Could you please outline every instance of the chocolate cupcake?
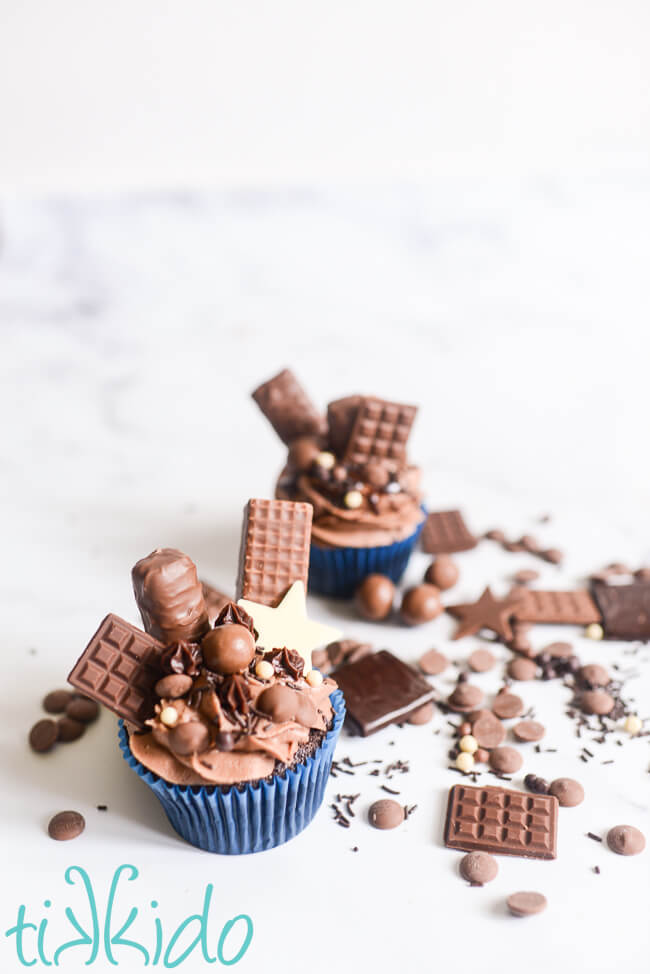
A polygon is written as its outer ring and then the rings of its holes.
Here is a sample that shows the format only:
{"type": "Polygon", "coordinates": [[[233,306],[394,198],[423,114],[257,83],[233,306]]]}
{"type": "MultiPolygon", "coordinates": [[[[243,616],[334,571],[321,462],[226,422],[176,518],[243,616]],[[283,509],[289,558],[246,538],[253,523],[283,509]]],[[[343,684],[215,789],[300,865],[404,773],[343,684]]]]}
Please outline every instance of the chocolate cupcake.
{"type": "Polygon", "coordinates": [[[313,508],[309,589],[327,595],[350,596],[367,575],[375,573],[386,575],[396,582],[401,579],[424,522],[419,469],[408,463],[406,446],[417,408],[357,394],[329,403],[326,417],[320,415],[292,374],[287,369],[255,390],[253,397],[288,448],[287,462],[276,485],[276,497],[310,503],[313,508]]]}

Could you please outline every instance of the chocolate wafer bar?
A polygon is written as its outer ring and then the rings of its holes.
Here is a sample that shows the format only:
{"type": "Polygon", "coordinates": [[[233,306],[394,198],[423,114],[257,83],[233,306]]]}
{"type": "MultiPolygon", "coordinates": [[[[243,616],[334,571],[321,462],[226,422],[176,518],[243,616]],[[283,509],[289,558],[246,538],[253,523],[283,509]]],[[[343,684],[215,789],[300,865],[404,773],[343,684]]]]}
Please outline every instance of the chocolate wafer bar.
{"type": "Polygon", "coordinates": [[[154,687],[161,674],[158,663],[160,654],[164,647],[162,643],[113,614],[109,614],[102,622],[68,677],[68,681],[82,693],[102,704],[119,716],[141,729],[145,728],[145,720],[153,715],[155,698],[154,687]]]}
{"type": "Polygon", "coordinates": [[[319,413],[294,375],[290,370],[285,369],[253,391],[252,397],[271,424],[282,441],[287,445],[294,439],[300,436],[323,436],[327,430],[324,417],[319,413]]]}
{"type": "Polygon", "coordinates": [[[493,786],[475,787],[460,784],[452,787],[449,794],[444,836],[445,844],[450,848],[468,851],[483,851],[498,855],[522,856],[526,858],[555,859],[557,851],[557,834],[558,800],[554,796],[528,794],[493,786]]]}
{"type": "Polygon", "coordinates": [[[514,612],[514,617],[518,622],[537,623],[587,625],[601,620],[601,613],[588,590],[578,589],[571,591],[549,591],[527,590],[523,591],[514,612]]]}
{"type": "Polygon", "coordinates": [[[592,589],[595,601],[602,617],[602,624],[605,637],[612,639],[649,641],[650,637],[650,583],[634,583],[627,585],[595,584],[592,589]]]}
{"type": "Polygon", "coordinates": [[[197,576],[196,566],[188,556],[176,549],[161,547],[136,563],[132,570],[133,590],[146,632],[165,642],[185,641],[198,642],[209,628],[208,615],[202,588],[197,576]]]}
{"type": "Polygon", "coordinates": [[[311,504],[280,500],[250,499],[245,509],[240,554],[237,599],[243,598],[254,602],[273,606],[277,605],[293,583],[300,580],[307,586],[311,529],[313,510],[311,504]]]}
{"type": "Polygon", "coordinates": [[[411,428],[417,412],[417,407],[387,401],[371,397],[364,397],[359,404],[357,415],[347,445],[344,458],[350,463],[362,465],[371,460],[381,461],[394,468],[406,466],[406,447],[411,428]]]}
{"type": "Polygon", "coordinates": [[[448,554],[469,550],[475,547],[477,543],[476,537],[469,531],[459,510],[454,510],[443,512],[431,512],[427,517],[421,535],[421,545],[424,552],[431,554],[448,554]]]}

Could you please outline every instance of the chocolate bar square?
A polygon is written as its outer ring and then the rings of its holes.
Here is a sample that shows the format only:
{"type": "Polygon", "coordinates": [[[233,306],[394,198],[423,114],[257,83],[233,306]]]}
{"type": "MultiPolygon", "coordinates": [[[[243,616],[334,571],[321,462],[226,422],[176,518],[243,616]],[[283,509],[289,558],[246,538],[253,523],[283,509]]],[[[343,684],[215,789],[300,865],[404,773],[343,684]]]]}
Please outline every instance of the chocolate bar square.
{"type": "Polygon", "coordinates": [[[365,397],[360,402],[345,453],[345,459],[351,463],[361,465],[371,460],[383,462],[395,469],[405,466],[407,461],[406,448],[412,425],[417,412],[417,407],[387,401],[371,397],[365,397]]]}
{"type": "Polygon", "coordinates": [[[443,554],[461,552],[474,548],[477,543],[476,537],[470,533],[459,510],[454,510],[443,512],[431,512],[427,517],[421,535],[421,547],[424,552],[432,554],[443,554]]]}
{"type": "Polygon", "coordinates": [[[601,614],[593,598],[587,590],[552,591],[528,590],[523,591],[515,609],[514,616],[517,621],[531,623],[566,624],[587,625],[594,622],[600,622],[601,614]]]}
{"type": "Polygon", "coordinates": [[[279,500],[251,499],[245,508],[240,555],[240,566],[237,589],[237,599],[244,598],[254,602],[273,606],[277,605],[293,583],[300,580],[307,588],[311,529],[313,509],[310,504],[279,500]]]}
{"type": "Polygon", "coordinates": [[[595,601],[600,612],[605,637],[610,639],[650,641],[650,583],[634,583],[627,585],[596,584],[592,589],[595,601]]]}

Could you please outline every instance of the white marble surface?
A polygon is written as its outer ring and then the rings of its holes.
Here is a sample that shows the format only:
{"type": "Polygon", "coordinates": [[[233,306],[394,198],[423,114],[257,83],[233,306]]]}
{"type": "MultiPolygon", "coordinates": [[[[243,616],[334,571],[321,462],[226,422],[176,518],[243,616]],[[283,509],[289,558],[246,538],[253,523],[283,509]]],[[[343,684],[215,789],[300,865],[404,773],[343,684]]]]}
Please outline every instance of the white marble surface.
{"type": "MultiPolygon", "coordinates": [[[[600,747],[589,766],[579,761],[573,724],[562,715],[567,693],[556,684],[522,685],[559,753],[528,757],[524,771],[579,777],[588,792],[583,806],[561,811],[559,857],[553,864],[502,859],[498,879],[483,890],[466,889],[455,873],[459,856],[441,846],[443,796],[457,777],[446,770],[447,726],[440,715],[432,727],[388,730],[368,740],[342,739],[340,755],[411,759],[413,772],[399,781],[404,800],[420,807],[405,827],[389,835],[373,832],[360,817],[349,832],[336,828],[324,808],[308,831],[284,848],[243,860],[214,859],[177,842],[152,794],[132,776],[116,751],[114,719],[106,712],[83,740],[43,759],[30,753],[24,741],[44,692],[60,683],[101,617],[110,609],[136,621],[128,574],[133,561],[160,543],[187,549],[205,576],[221,587],[232,586],[242,503],[248,496],[267,493],[282,461],[282,449],[247,395],[254,384],[285,364],[293,365],[319,403],[359,389],[422,404],[411,453],[422,461],[431,506],[461,505],[477,532],[497,524],[515,533],[530,530],[567,550],[564,570],[542,566],[542,584],[573,585],[588,571],[611,560],[650,561],[649,462],[647,444],[649,182],[637,171],[559,180],[540,176],[511,183],[382,191],[289,191],[90,200],[6,201],[0,208],[0,276],[3,557],[1,601],[7,675],[0,735],[3,768],[1,916],[5,932],[20,902],[43,915],[42,900],[51,896],[51,942],[65,939],[63,908],[79,894],[63,884],[63,868],[76,863],[88,869],[103,898],[114,867],[133,862],[142,872],[131,901],[144,909],[142,940],[151,939],[149,899],[156,897],[167,930],[199,907],[204,885],[215,882],[214,927],[240,912],[251,914],[256,933],[241,970],[328,972],[353,969],[422,971],[480,954],[486,971],[502,970],[503,955],[527,971],[637,969],[648,952],[648,854],[628,861],[583,837],[623,821],[648,829],[648,738],[600,747]],[[43,831],[50,814],[68,806],[85,812],[89,827],[75,844],[53,844],[43,831]],[[550,899],[546,915],[518,923],[504,914],[503,897],[518,888],[541,889],[550,899]]],[[[451,624],[445,616],[421,630],[362,624],[349,609],[312,598],[312,613],[412,659],[433,644],[461,661],[477,641],[450,642],[451,624]]],[[[531,560],[485,544],[462,557],[458,599],[474,597],[488,580],[503,591],[511,573],[531,560]]],[[[580,655],[635,670],[627,688],[645,717],[649,710],[648,650],[633,659],[622,644],[592,644],[568,629],[580,655]]],[[[362,791],[361,812],[378,793],[375,778],[332,781],[329,791],[362,791]]],[[[19,969],[6,938],[0,937],[3,970],[19,969]]],[[[122,947],[122,968],[134,971],[141,960],[122,947]]],[[[499,687],[498,672],[476,678],[488,692],[499,687]]],[[[408,574],[417,580],[427,560],[417,555],[408,574]]],[[[538,630],[534,639],[540,646],[557,632],[538,630]]],[[[65,968],[78,971],[86,954],[78,953],[65,968]]],[[[203,970],[206,965],[188,959],[182,969],[203,970]]],[[[452,678],[435,681],[446,693],[452,678]]]]}

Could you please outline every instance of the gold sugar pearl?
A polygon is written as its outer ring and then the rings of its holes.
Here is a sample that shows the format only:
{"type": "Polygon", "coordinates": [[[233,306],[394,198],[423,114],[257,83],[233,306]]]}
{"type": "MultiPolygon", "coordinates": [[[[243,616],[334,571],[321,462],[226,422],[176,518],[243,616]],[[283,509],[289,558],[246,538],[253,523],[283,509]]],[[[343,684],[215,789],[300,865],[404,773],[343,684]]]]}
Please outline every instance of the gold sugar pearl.
{"type": "Polygon", "coordinates": [[[167,727],[171,727],[175,726],[178,720],[178,711],[172,706],[166,706],[161,711],[159,717],[160,721],[167,727]]]}
{"type": "Polygon", "coordinates": [[[307,673],[305,677],[306,681],[310,686],[314,688],[320,686],[323,682],[323,676],[318,670],[312,669],[307,673]]]}
{"type": "Polygon", "coordinates": [[[624,722],[624,729],[632,736],[636,735],[643,729],[643,722],[638,715],[629,715],[624,722]]]}
{"type": "Polygon", "coordinates": [[[478,750],[478,743],[475,737],[470,734],[461,737],[459,741],[459,746],[461,751],[466,753],[473,754],[478,750]]]}
{"type": "Polygon", "coordinates": [[[471,771],[475,763],[473,755],[470,752],[462,751],[458,755],[455,762],[457,768],[464,773],[471,771]]]}
{"type": "Polygon", "coordinates": [[[336,457],[330,451],[320,451],[316,457],[316,463],[321,467],[328,470],[332,469],[336,462],[336,457]]]}
{"type": "Polygon", "coordinates": [[[346,507],[353,509],[361,507],[363,500],[363,496],[359,490],[350,490],[345,495],[343,500],[346,507]]]}
{"type": "Polygon", "coordinates": [[[268,660],[261,660],[256,664],[255,671],[256,675],[261,679],[268,680],[274,675],[274,667],[268,660]]]}
{"type": "Polygon", "coordinates": [[[604,636],[604,631],[602,626],[598,623],[591,623],[585,628],[584,632],[584,636],[593,640],[602,640],[604,636]]]}

